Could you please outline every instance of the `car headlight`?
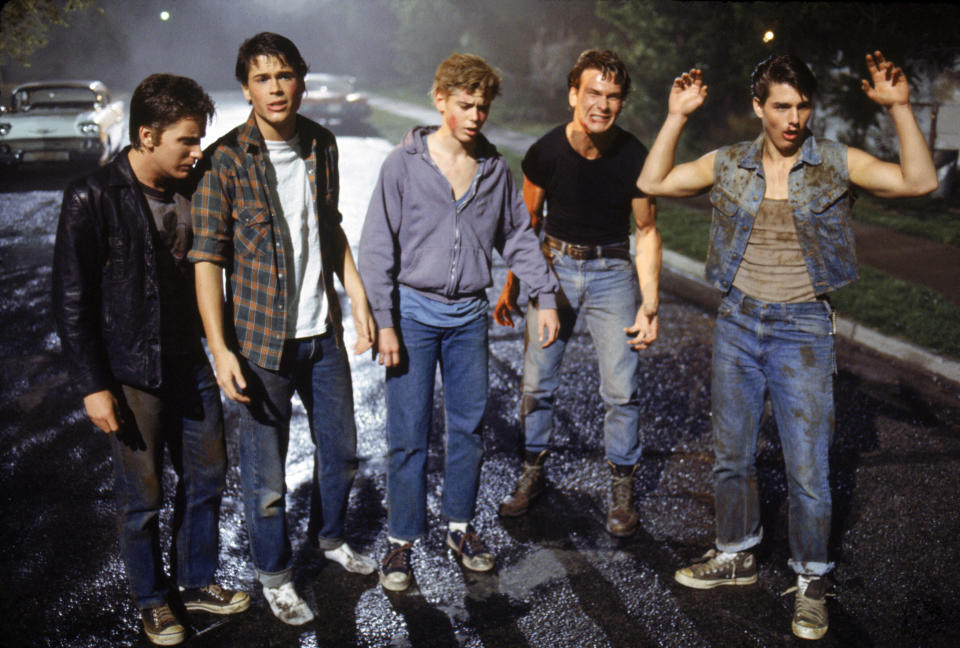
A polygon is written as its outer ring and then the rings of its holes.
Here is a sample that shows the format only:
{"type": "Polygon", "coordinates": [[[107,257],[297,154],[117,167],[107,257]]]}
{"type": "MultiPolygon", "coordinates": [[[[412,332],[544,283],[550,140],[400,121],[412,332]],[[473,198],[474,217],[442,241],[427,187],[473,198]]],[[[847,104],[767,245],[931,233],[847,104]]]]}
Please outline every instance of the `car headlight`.
{"type": "Polygon", "coordinates": [[[78,125],[78,127],[81,133],[87,135],[95,135],[99,136],[100,132],[100,128],[98,124],[93,122],[83,122],[78,125]]]}
{"type": "Polygon", "coordinates": [[[362,102],[367,100],[364,94],[358,93],[350,93],[345,96],[346,101],[351,103],[356,102],[362,102]]]}
{"type": "Polygon", "coordinates": [[[0,136],[6,136],[10,131],[13,126],[9,123],[0,123],[0,136]]]}

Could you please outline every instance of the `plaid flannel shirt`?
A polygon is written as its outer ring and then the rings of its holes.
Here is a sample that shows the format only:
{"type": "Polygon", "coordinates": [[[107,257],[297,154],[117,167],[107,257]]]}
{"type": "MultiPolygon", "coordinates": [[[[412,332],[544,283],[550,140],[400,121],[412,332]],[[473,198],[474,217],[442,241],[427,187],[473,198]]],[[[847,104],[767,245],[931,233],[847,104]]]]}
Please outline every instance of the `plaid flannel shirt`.
{"type": "MultiPolygon", "coordinates": [[[[224,267],[227,273],[227,302],[232,305],[232,327],[242,356],[268,370],[278,370],[285,338],[288,299],[283,278],[291,261],[285,258],[281,237],[275,222],[276,207],[271,202],[266,180],[265,146],[252,112],[247,122],[230,131],[206,150],[203,163],[205,170],[193,198],[192,213],[194,236],[189,258],[192,262],[208,261],[224,267]]],[[[306,164],[318,218],[325,293],[329,302],[329,320],[337,337],[341,336],[339,304],[332,279],[336,265],[333,254],[338,236],[341,218],[338,208],[339,187],[337,146],[333,134],[316,123],[297,115],[297,130],[302,145],[310,143],[310,154],[306,164]]]]}

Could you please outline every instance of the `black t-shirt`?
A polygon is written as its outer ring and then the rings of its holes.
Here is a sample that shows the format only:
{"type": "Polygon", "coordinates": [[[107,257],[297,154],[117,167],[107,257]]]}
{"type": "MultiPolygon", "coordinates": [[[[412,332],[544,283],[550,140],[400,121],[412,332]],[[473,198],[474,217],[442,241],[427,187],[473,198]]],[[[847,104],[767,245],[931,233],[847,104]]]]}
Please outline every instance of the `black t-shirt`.
{"type": "Polygon", "coordinates": [[[173,191],[162,192],[140,183],[140,187],[152,214],[156,228],[156,258],[161,308],[161,347],[165,355],[192,353],[199,338],[197,307],[193,285],[193,266],[186,258],[192,242],[191,202],[184,195],[173,191]]]}
{"type": "Polygon", "coordinates": [[[545,233],[562,240],[579,245],[606,245],[625,241],[629,237],[632,199],[643,196],[636,184],[647,153],[646,147],[633,135],[614,125],[617,136],[609,150],[600,159],[587,160],[572,148],[565,135],[565,124],[549,132],[531,146],[523,160],[522,167],[525,177],[545,190],[548,216],[545,225],[545,233]]]}

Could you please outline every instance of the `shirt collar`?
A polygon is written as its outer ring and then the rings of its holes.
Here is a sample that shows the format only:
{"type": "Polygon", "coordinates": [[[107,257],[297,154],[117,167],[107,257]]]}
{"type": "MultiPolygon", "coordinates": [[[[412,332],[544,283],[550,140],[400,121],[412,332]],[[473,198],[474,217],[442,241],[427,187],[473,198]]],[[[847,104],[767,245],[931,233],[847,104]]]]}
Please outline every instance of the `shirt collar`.
{"type": "MultiPolygon", "coordinates": [[[[265,150],[265,144],[261,133],[256,123],[255,113],[251,110],[250,114],[246,122],[241,126],[237,136],[237,143],[244,149],[252,152],[265,150]]],[[[302,137],[301,118],[299,114],[297,116],[297,127],[296,134],[302,137]]],[[[303,146],[303,141],[300,145],[303,146]]]]}
{"type": "MultiPolygon", "coordinates": [[[[764,136],[762,132],[752,143],[738,163],[741,168],[762,171],[762,151],[764,136]]],[[[800,164],[805,164],[815,166],[822,163],[822,157],[816,144],[816,139],[808,129],[801,148],[800,154],[794,168],[800,164]]]]}

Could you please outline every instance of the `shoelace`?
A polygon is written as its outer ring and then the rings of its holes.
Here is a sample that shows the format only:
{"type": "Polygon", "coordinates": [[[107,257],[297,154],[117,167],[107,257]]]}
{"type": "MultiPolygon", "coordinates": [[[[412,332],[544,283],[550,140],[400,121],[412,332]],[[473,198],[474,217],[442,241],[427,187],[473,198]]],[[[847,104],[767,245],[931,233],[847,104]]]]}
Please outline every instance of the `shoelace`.
{"type": "Polygon", "coordinates": [[[542,471],[543,467],[540,465],[535,465],[525,464],[515,492],[521,492],[530,490],[542,471]]]}
{"type": "Polygon", "coordinates": [[[736,554],[724,554],[713,549],[711,549],[702,556],[699,562],[695,563],[693,566],[695,572],[704,573],[712,572],[722,568],[725,569],[728,564],[735,561],[736,554]]]}
{"type": "Polygon", "coordinates": [[[478,535],[473,531],[469,529],[462,536],[458,544],[458,551],[472,557],[482,553],[489,553],[488,549],[478,535]]]}
{"type": "Polygon", "coordinates": [[[382,563],[383,567],[386,568],[390,566],[394,559],[397,559],[397,564],[393,567],[405,569],[407,567],[408,555],[408,550],[412,548],[412,544],[406,543],[406,544],[397,546],[387,554],[382,563]]]}
{"type": "Polygon", "coordinates": [[[632,494],[632,475],[625,477],[614,477],[612,485],[614,508],[620,508],[629,507],[632,494]]]}
{"type": "Polygon", "coordinates": [[[824,593],[824,598],[820,599],[806,596],[805,593],[801,592],[799,586],[794,585],[782,593],[781,596],[785,596],[795,592],[797,596],[795,607],[796,615],[804,619],[811,620],[816,626],[821,626],[827,623],[825,601],[826,597],[833,597],[835,594],[828,592],[824,593]]]}
{"type": "Polygon", "coordinates": [[[151,619],[154,625],[161,627],[172,625],[178,622],[169,606],[164,605],[150,610],[151,619]]]}

